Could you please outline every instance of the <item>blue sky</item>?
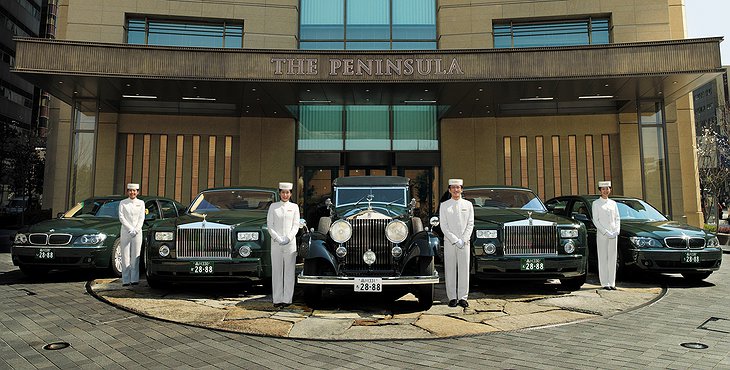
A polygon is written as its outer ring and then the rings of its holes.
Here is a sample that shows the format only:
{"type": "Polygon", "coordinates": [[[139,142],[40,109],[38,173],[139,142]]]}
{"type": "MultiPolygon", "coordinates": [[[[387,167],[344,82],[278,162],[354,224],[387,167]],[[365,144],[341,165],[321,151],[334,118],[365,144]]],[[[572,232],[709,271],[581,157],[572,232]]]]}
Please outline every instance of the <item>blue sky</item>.
{"type": "Polygon", "coordinates": [[[687,34],[689,38],[713,36],[722,36],[726,38],[721,44],[721,57],[723,65],[730,65],[730,0],[685,0],[685,7],[687,30],[687,34]]]}

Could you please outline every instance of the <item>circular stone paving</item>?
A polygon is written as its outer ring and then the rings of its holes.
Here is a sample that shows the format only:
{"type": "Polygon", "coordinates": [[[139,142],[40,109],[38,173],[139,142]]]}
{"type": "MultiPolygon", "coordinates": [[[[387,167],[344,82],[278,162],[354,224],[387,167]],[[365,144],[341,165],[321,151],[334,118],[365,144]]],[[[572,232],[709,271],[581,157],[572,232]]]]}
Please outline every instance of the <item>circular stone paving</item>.
{"type": "Polygon", "coordinates": [[[169,290],[151,289],[143,279],[138,286],[122,287],[120,279],[99,279],[89,282],[88,289],[91,294],[114,305],[138,314],[180,323],[250,334],[292,338],[337,340],[438,338],[531,328],[581,321],[622,312],[653,301],[663,296],[663,289],[652,282],[622,282],[616,291],[606,291],[596,285],[595,276],[589,275],[588,282],[578,291],[563,291],[557,281],[538,284],[495,282],[483,282],[470,288],[469,308],[448,307],[443,282],[437,285],[433,307],[426,311],[418,311],[416,298],[411,294],[398,297],[386,294],[358,293],[344,289],[325,290],[321,304],[315,309],[306,306],[298,288],[295,293],[294,304],[284,308],[273,308],[270,294],[260,289],[244,288],[228,285],[177,286],[169,290]]]}

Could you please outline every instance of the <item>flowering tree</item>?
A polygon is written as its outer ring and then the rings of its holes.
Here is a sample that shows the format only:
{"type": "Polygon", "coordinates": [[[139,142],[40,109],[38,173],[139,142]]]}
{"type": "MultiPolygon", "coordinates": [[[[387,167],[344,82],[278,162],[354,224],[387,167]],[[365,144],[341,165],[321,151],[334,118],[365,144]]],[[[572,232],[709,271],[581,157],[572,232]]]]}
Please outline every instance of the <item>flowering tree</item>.
{"type": "Polygon", "coordinates": [[[710,214],[715,214],[715,223],[718,227],[721,214],[720,203],[727,194],[728,180],[730,180],[730,132],[727,127],[730,123],[730,112],[726,106],[720,106],[717,110],[717,122],[711,126],[703,128],[700,136],[697,137],[697,149],[700,185],[703,192],[703,206],[706,220],[710,214]]]}

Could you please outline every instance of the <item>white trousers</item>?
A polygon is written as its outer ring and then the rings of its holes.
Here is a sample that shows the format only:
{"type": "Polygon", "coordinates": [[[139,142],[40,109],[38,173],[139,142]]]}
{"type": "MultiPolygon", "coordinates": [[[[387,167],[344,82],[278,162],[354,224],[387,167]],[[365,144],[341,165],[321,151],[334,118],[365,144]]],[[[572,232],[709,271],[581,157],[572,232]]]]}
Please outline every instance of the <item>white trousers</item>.
{"type": "MultiPolygon", "coordinates": [[[[139,233],[133,238],[126,229],[122,228],[120,239],[120,245],[122,264],[122,284],[137,283],[139,280],[139,266],[142,241],[142,232],[139,233]]],[[[114,263],[114,256],[112,256],[112,263],[114,263]]]]}
{"type": "Polygon", "coordinates": [[[446,292],[449,300],[458,299],[462,299],[467,300],[469,291],[469,275],[470,249],[469,242],[465,243],[464,248],[459,248],[446,240],[444,248],[444,268],[446,292]]]}
{"type": "Polygon", "coordinates": [[[283,246],[272,240],[271,253],[272,275],[272,300],[274,304],[279,303],[292,303],[295,281],[296,247],[294,240],[288,244],[283,246]]]}
{"type": "Polygon", "coordinates": [[[616,273],[617,249],[618,238],[610,239],[597,232],[596,243],[597,241],[597,253],[599,277],[600,283],[602,287],[615,287],[616,273]]]}

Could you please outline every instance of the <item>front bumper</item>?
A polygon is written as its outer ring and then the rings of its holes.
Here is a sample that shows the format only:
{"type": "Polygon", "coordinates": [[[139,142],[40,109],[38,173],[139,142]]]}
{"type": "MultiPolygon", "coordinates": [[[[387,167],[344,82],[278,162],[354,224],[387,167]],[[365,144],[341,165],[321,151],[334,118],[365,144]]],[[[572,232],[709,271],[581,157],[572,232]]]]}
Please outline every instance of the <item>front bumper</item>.
{"type": "Polygon", "coordinates": [[[630,249],[627,261],[627,265],[634,266],[640,270],[669,273],[715,271],[720,268],[722,260],[722,250],[719,248],[705,248],[700,250],[682,249],[678,249],[674,250],[665,248],[659,249],[630,249]],[[682,262],[685,253],[695,253],[699,258],[699,262],[691,263],[682,262]]]}
{"type": "Polygon", "coordinates": [[[269,277],[264,266],[259,258],[249,258],[245,259],[221,260],[198,260],[194,261],[188,260],[162,259],[148,259],[146,267],[148,275],[153,277],[157,280],[168,282],[181,282],[185,281],[192,282],[215,281],[237,281],[242,280],[259,281],[269,277]],[[208,273],[192,273],[192,267],[194,262],[212,262],[212,272],[208,273]]]}
{"type": "Polygon", "coordinates": [[[73,246],[35,246],[13,245],[11,248],[11,253],[13,264],[17,266],[33,266],[62,269],[67,268],[71,269],[96,268],[106,268],[110,265],[111,259],[111,247],[102,245],[98,246],[79,247],[73,246]],[[53,258],[38,258],[41,250],[45,251],[45,255],[48,256],[48,251],[52,252],[53,258]]]}
{"type": "Polygon", "coordinates": [[[579,277],[586,274],[586,256],[574,254],[572,255],[529,255],[495,256],[491,257],[483,256],[477,256],[473,259],[474,263],[472,270],[477,278],[497,280],[534,280],[555,279],[572,278],[579,277]],[[521,271],[521,258],[542,258],[544,262],[544,268],[541,270],[521,271]]]}
{"type": "MultiPolygon", "coordinates": [[[[301,272],[297,279],[298,284],[327,285],[346,285],[353,286],[355,278],[361,278],[358,276],[349,276],[345,277],[341,276],[304,276],[301,272]]],[[[382,279],[382,286],[388,286],[418,285],[425,284],[435,284],[439,283],[439,277],[437,272],[432,276],[418,276],[396,277],[377,277],[382,279]]],[[[362,276],[362,278],[372,278],[375,276],[362,276]]]]}

